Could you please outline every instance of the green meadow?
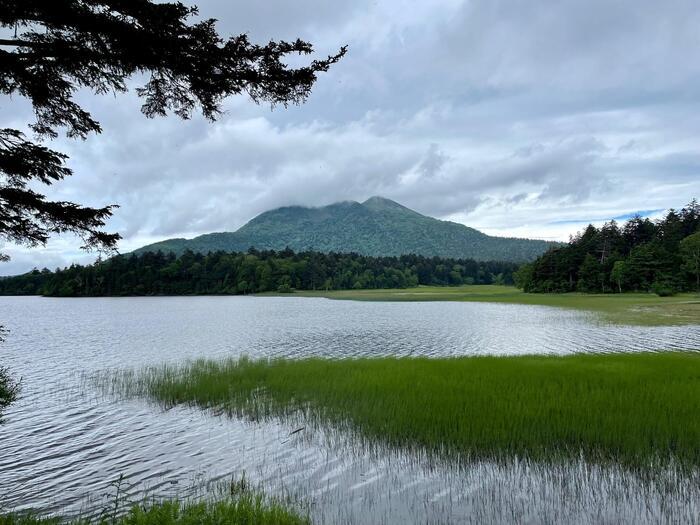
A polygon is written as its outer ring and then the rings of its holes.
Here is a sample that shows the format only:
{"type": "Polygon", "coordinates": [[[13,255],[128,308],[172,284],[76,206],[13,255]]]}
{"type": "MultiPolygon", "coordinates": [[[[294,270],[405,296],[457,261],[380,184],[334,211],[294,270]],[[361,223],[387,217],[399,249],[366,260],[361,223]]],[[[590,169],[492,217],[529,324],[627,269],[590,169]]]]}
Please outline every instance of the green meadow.
{"type": "Polygon", "coordinates": [[[687,293],[669,297],[660,297],[650,293],[588,294],[577,293],[555,294],[526,293],[514,287],[491,285],[466,285],[451,287],[426,286],[404,289],[384,289],[329,291],[295,291],[294,296],[313,297],[324,297],[329,299],[371,301],[458,301],[503,303],[546,306],[584,310],[599,314],[601,321],[619,324],[644,325],[663,325],[696,324],[700,323],[700,295],[687,293]]]}
{"type": "Polygon", "coordinates": [[[318,425],[349,433],[366,443],[401,449],[424,451],[451,460],[526,458],[546,462],[581,458],[601,464],[613,463],[644,471],[666,463],[694,468],[700,466],[700,352],[666,352],[656,353],[516,357],[412,358],[261,360],[196,361],[182,366],[163,366],[101,379],[122,394],[146,396],[167,407],[183,403],[214,409],[256,420],[268,418],[293,418],[311,426],[318,425]]]}

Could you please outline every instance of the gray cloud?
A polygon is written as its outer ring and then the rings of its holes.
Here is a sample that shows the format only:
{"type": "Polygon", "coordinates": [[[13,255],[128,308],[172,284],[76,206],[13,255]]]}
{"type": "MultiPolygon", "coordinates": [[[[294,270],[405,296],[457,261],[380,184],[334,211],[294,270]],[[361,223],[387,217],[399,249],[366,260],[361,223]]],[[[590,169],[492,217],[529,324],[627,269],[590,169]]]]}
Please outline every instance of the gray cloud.
{"type": "MultiPolygon", "coordinates": [[[[318,205],[381,194],[429,215],[462,222],[493,234],[565,239],[575,226],[564,222],[582,217],[614,217],[633,209],[677,208],[700,193],[699,107],[700,103],[700,62],[693,59],[700,51],[700,3],[688,0],[665,3],[633,0],[606,1],[519,2],[492,0],[417,2],[357,2],[281,1],[242,4],[218,0],[199,0],[202,16],[218,18],[222,33],[248,32],[253,40],[304,37],[324,56],[349,43],[349,55],[320,79],[307,104],[285,110],[257,106],[241,97],[226,101],[226,113],[215,125],[198,118],[183,122],[174,117],[150,120],[139,114],[140,102],[133,94],[112,98],[81,93],[80,100],[102,122],[105,132],[84,142],[58,139],[51,146],[69,153],[76,176],[50,189],[49,195],[94,205],[120,203],[110,226],[124,235],[123,251],[166,237],[235,229],[265,209],[288,204],[318,205]]],[[[0,267],[6,275],[39,266],[89,260],[71,239],[56,239],[47,249],[30,251],[6,247],[15,261],[0,267]]],[[[31,109],[20,99],[0,99],[4,125],[22,126],[31,120],[31,109]]]]}

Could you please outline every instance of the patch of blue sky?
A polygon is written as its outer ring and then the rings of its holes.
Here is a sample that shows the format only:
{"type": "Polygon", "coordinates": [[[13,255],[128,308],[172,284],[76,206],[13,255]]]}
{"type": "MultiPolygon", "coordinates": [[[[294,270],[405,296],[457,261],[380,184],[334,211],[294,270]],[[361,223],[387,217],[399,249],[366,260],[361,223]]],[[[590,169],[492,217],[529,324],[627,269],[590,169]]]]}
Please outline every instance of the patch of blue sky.
{"type": "Polygon", "coordinates": [[[652,209],[650,210],[640,210],[612,217],[602,218],[569,219],[553,221],[548,223],[550,225],[575,224],[586,224],[602,222],[613,220],[618,221],[626,221],[636,216],[647,217],[664,210],[662,209],[652,209]]]}

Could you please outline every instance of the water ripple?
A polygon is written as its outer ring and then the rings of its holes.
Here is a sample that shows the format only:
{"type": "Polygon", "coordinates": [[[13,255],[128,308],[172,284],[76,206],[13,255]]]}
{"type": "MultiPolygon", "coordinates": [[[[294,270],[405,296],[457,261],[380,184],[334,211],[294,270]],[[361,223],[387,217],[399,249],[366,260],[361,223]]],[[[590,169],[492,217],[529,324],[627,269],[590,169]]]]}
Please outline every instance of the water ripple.
{"type": "Polygon", "coordinates": [[[294,298],[187,297],[183,298],[63,299],[0,298],[0,320],[12,332],[0,349],[2,363],[23,377],[24,397],[7,412],[7,423],[0,427],[0,503],[9,508],[73,512],[98,507],[111,492],[110,483],[123,474],[129,482],[128,496],[137,499],[147,494],[188,495],[218,480],[237,478],[244,473],[273,493],[297,495],[311,503],[312,515],[321,522],[374,523],[514,522],[595,523],[626,521],[657,523],[672,509],[677,522],[690,522],[698,516],[699,482],[683,484],[669,501],[660,487],[621,481],[620,474],[576,464],[556,472],[516,461],[509,465],[477,464],[469,471],[424,463],[421,459],[348,450],[327,436],[302,432],[290,437],[291,426],[273,422],[251,424],[181,407],[165,412],[143,401],[104,399],[80,388],[82,375],[104,370],[182,362],[187,359],[241,356],[327,357],[498,355],[686,349],[700,349],[700,326],[670,327],[624,327],[599,324],[589,314],[545,307],[476,303],[363,303],[294,298]]]}

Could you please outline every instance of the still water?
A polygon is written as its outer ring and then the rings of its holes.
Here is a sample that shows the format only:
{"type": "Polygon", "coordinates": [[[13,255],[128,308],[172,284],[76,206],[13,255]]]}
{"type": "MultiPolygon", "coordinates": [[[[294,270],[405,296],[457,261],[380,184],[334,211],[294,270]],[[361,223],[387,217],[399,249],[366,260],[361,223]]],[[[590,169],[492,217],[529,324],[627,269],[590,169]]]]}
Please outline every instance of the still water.
{"type": "Polygon", "coordinates": [[[165,411],[144,401],[117,399],[103,395],[84,381],[92,373],[201,358],[282,356],[286,357],[439,356],[700,349],[700,326],[670,327],[624,327],[601,324],[591,314],[547,307],[476,303],[381,303],[302,298],[207,297],[63,299],[0,297],[0,322],[11,332],[0,348],[0,361],[23,379],[23,398],[7,412],[6,423],[0,427],[0,509],[35,509],[41,512],[89,513],[114,495],[113,482],[123,475],[122,490],[128,500],[139,502],[146,496],[207,495],[222,481],[245,477],[271,495],[291,497],[319,523],[475,523],[494,522],[535,523],[700,522],[700,475],[668,472],[668,478],[649,481],[581,462],[555,468],[514,460],[508,464],[476,463],[467,467],[436,464],[418,455],[367,450],[338,436],[311,429],[289,435],[296,427],[284,422],[249,423],[185,407],[165,411]]]}

